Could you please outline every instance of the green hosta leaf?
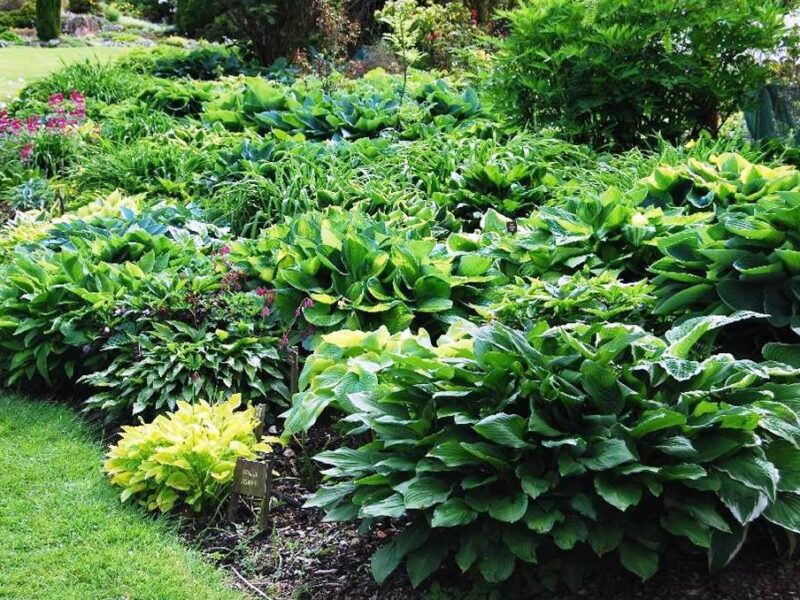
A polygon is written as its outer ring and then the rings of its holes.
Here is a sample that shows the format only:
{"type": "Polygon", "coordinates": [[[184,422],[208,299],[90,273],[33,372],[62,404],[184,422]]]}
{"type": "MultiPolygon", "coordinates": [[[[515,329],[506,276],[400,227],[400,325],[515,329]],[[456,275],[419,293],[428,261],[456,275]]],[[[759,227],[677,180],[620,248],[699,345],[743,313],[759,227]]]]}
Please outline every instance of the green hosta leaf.
{"type": "Polygon", "coordinates": [[[534,469],[529,465],[520,465],[516,470],[516,474],[520,481],[523,490],[531,499],[535,499],[550,489],[552,483],[544,478],[537,476],[534,469]]]}
{"type": "Polygon", "coordinates": [[[599,475],[594,478],[595,488],[598,494],[607,502],[618,509],[624,511],[640,502],[642,495],[642,489],[640,485],[636,483],[623,480],[612,480],[604,475],[599,475]]]}
{"type": "Polygon", "coordinates": [[[407,554],[423,545],[428,540],[429,530],[426,525],[420,523],[412,525],[374,553],[371,560],[371,566],[374,578],[381,585],[396,568],[407,554]]]}
{"type": "Polygon", "coordinates": [[[623,440],[615,439],[608,439],[594,445],[591,449],[588,457],[580,459],[580,462],[589,469],[599,471],[610,469],[616,466],[635,460],[636,457],[632,454],[623,440]]]}
{"type": "Polygon", "coordinates": [[[452,498],[436,507],[434,511],[431,523],[432,527],[452,527],[469,524],[477,518],[478,513],[470,508],[461,498],[452,498]]]}
{"type": "Polygon", "coordinates": [[[766,448],[766,454],[768,459],[777,469],[779,473],[778,490],[784,492],[800,493],[800,450],[791,443],[783,440],[777,440],[770,443],[766,448]]]}
{"type": "Polygon", "coordinates": [[[643,580],[649,579],[657,572],[659,560],[657,552],[633,540],[625,540],[619,547],[620,558],[623,565],[627,570],[638,576],[643,580]]]}
{"type": "Polygon", "coordinates": [[[520,520],[525,516],[528,506],[528,497],[525,493],[521,493],[511,496],[505,496],[497,498],[489,505],[488,510],[490,516],[499,521],[510,523],[514,523],[520,520]]]}
{"type": "Polygon", "coordinates": [[[777,484],[780,477],[778,470],[769,461],[753,452],[743,451],[716,463],[715,468],[725,473],[735,480],[747,486],[762,492],[770,499],[774,499],[777,489],[777,484]]]}
{"type": "Polygon", "coordinates": [[[734,529],[731,533],[727,533],[715,530],[711,533],[710,548],[708,554],[709,571],[713,574],[718,572],[730,563],[742,548],[747,537],[748,527],[739,527],[734,529]]]}
{"type": "Polygon", "coordinates": [[[673,427],[682,425],[686,423],[686,419],[682,414],[665,408],[661,408],[653,411],[646,411],[636,425],[631,431],[631,435],[636,438],[640,438],[650,433],[673,427]]]}
{"type": "Polygon", "coordinates": [[[766,519],[775,524],[795,533],[800,533],[800,495],[792,494],[779,494],[775,502],[773,503],[765,510],[764,515],[766,519]]]}
{"type": "Polygon", "coordinates": [[[503,541],[506,546],[516,557],[525,562],[532,563],[536,563],[536,552],[538,545],[538,539],[536,535],[524,528],[514,527],[510,527],[503,530],[503,541]]]}
{"type": "Polygon", "coordinates": [[[449,497],[452,486],[445,481],[431,477],[418,477],[411,480],[407,484],[402,491],[405,503],[406,509],[423,509],[446,501],[449,497]]]}
{"type": "Polygon", "coordinates": [[[399,494],[393,494],[388,497],[380,501],[367,504],[361,507],[359,514],[362,518],[367,517],[377,518],[378,517],[399,518],[405,515],[406,509],[404,504],[403,497],[399,494]]]}
{"type": "Polygon", "coordinates": [[[498,583],[504,581],[510,577],[513,572],[515,565],[515,558],[511,551],[504,546],[494,545],[489,547],[477,564],[481,574],[486,581],[492,583],[498,583]]]}
{"type": "Polygon", "coordinates": [[[769,505],[769,500],[766,494],[727,477],[723,476],[721,480],[721,486],[719,492],[720,499],[739,523],[744,525],[758,518],[769,505]]]}
{"type": "Polygon", "coordinates": [[[588,530],[584,520],[577,516],[569,515],[565,521],[556,525],[551,531],[551,535],[555,544],[563,550],[571,550],[578,542],[587,540],[588,530]]]}
{"type": "Polygon", "coordinates": [[[413,587],[417,587],[438,568],[448,552],[447,544],[442,541],[429,542],[409,554],[407,561],[407,571],[413,587]]]}
{"type": "Polygon", "coordinates": [[[709,549],[711,542],[711,532],[708,526],[695,518],[681,511],[671,511],[660,519],[663,527],[673,535],[687,537],[694,545],[709,549]]]}
{"type": "Polygon", "coordinates": [[[516,448],[523,448],[527,446],[524,437],[527,423],[521,416],[502,413],[498,413],[485,418],[475,425],[474,429],[483,437],[501,445],[516,448]]]}

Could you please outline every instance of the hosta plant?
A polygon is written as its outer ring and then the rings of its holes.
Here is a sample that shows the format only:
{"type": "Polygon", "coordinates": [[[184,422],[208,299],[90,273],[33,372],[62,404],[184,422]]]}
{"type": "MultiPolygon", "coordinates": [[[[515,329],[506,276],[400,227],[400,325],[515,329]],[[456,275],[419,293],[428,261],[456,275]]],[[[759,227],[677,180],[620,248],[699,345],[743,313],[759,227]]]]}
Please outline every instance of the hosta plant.
{"type": "Polygon", "coordinates": [[[123,329],[111,337],[102,348],[102,355],[110,366],[83,376],[82,381],[97,391],[86,401],[87,408],[100,410],[112,417],[148,412],[155,413],[174,408],[179,401],[195,402],[203,398],[213,403],[221,401],[234,390],[240,390],[247,401],[263,400],[284,406],[289,396],[285,373],[288,369],[288,358],[279,354],[278,339],[249,335],[232,328],[211,330],[207,325],[195,326],[178,321],[153,322],[145,331],[128,333],[123,329]]]}
{"type": "Polygon", "coordinates": [[[152,511],[166,512],[178,507],[187,506],[197,512],[216,507],[222,502],[231,484],[237,459],[256,459],[259,454],[272,452],[270,444],[278,441],[269,437],[258,441],[254,432],[257,423],[253,406],[240,411],[241,397],[236,393],[226,402],[212,406],[205,402],[191,404],[180,402],[175,412],[157,417],[153,422],[136,426],[125,426],[119,442],[111,448],[103,468],[115,486],[122,488],[121,498],[123,502],[132,500],[152,511]]]}
{"type": "Polygon", "coordinates": [[[779,192],[797,190],[800,186],[800,171],[790,166],[771,167],[763,164],[754,164],[739,154],[724,153],[704,162],[691,158],[678,166],[660,166],[642,182],[648,190],[648,201],[663,206],[674,206],[689,205],[697,209],[705,210],[710,207],[753,202],[779,192]]]}
{"type": "Polygon", "coordinates": [[[672,231],[679,231],[695,223],[702,222],[713,217],[713,213],[702,212],[687,214],[680,208],[661,208],[644,204],[644,190],[624,194],[619,190],[611,188],[599,196],[588,195],[580,198],[572,198],[556,206],[542,206],[528,217],[517,220],[510,220],[492,209],[486,211],[481,224],[482,230],[479,235],[455,235],[449,241],[450,247],[461,250],[478,251],[499,259],[506,274],[551,278],[584,270],[597,275],[608,269],[620,270],[631,276],[642,277],[650,260],[657,254],[652,246],[654,239],[672,231]]]}
{"type": "Polygon", "coordinates": [[[769,324],[784,336],[789,329],[800,332],[800,322],[796,316],[800,307],[800,238],[800,184],[791,189],[765,193],[756,201],[732,205],[720,213],[713,224],[676,233],[659,241],[662,258],[652,264],[650,270],[658,276],[654,280],[660,301],[656,310],[660,313],[732,312],[738,310],[752,310],[769,314],[769,324]]]}
{"type": "Polygon", "coordinates": [[[286,322],[301,316],[309,325],[322,332],[345,328],[366,330],[385,325],[393,332],[402,330],[414,323],[443,329],[441,324],[471,313],[470,304],[479,301],[483,290],[501,279],[491,258],[470,253],[452,251],[430,235],[430,223],[411,217],[389,221],[375,219],[357,212],[332,208],[324,212],[309,212],[270,229],[245,253],[249,268],[277,289],[276,309],[286,322]]]}
{"type": "Polygon", "coordinates": [[[604,561],[616,562],[645,580],[658,570],[659,556],[670,547],[706,550],[713,570],[726,565],[740,548],[751,525],[768,522],[790,532],[800,532],[800,481],[795,474],[800,455],[800,422],[795,382],[798,371],[778,363],[757,364],[720,353],[698,361],[687,358],[707,331],[758,316],[744,312],[734,316],[693,319],[659,339],[634,326],[616,324],[540,326],[529,337],[505,327],[458,324],[434,346],[425,334],[344,331],[329,335],[309,364],[288,421],[291,430],[303,429],[331,402],[348,414],[342,423],[359,435],[360,445],[323,452],[315,458],[326,467],[324,484],[306,505],[323,508],[333,520],[360,519],[369,524],[385,519],[402,519],[409,524],[372,557],[373,574],[381,582],[404,561],[412,583],[418,586],[443,563],[449,561],[494,583],[525,572],[549,587],[562,580],[576,585],[581,576],[604,561]]]}
{"type": "Polygon", "coordinates": [[[652,285],[645,279],[629,283],[621,281],[612,271],[606,271],[594,277],[581,273],[571,276],[563,276],[552,282],[546,280],[517,277],[513,283],[501,287],[491,294],[492,301],[488,306],[477,309],[488,320],[496,320],[516,328],[529,329],[543,319],[553,326],[575,322],[622,322],[642,325],[652,320],[651,314],[655,301],[652,285]]]}

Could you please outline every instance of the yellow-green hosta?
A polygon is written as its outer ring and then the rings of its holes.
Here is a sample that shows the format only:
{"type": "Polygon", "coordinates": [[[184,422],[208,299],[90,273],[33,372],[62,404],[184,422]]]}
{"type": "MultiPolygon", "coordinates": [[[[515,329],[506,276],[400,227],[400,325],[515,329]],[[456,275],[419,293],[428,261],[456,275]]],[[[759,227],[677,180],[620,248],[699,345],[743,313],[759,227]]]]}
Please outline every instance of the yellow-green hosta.
{"type": "Polygon", "coordinates": [[[179,403],[175,412],[157,417],[152,423],[126,427],[121,439],[109,452],[104,469],[111,479],[111,483],[123,488],[120,499],[124,502],[132,498],[150,510],[169,511],[178,505],[185,504],[197,512],[220,503],[231,483],[237,458],[256,459],[260,453],[272,453],[271,443],[279,442],[278,438],[265,438],[258,442],[254,430],[257,424],[253,406],[237,411],[241,404],[241,394],[234,394],[227,402],[213,406],[203,401],[197,404],[179,403]]]}

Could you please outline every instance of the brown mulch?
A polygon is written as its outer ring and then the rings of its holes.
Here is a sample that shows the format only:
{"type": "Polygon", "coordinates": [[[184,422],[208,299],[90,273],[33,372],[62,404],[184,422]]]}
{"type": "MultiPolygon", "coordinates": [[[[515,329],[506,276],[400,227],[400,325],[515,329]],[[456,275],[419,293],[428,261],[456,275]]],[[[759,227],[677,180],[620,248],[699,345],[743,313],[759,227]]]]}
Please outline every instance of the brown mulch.
{"type": "MultiPolygon", "coordinates": [[[[302,508],[302,503],[318,484],[316,472],[309,457],[326,447],[332,447],[335,438],[329,431],[303,445],[313,450],[289,449],[276,459],[275,468],[281,475],[274,483],[270,530],[261,534],[254,532],[252,515],[242,514],[242,524],[213,526],[190,520],[183,531],[186,537],[230,571],[243,589],[255,597],[265,597],[276,600],[420,600],[426,597],[425,591],[413,590],[402,567],[380,587],[373,581],[369,565],[370,556],[394,531],[381,529],[360,533],[356,523],[324,523],[322,511],[302,508]]],[[[709,576],[703,554],[670,557],[655,577],[644,584],[625,572],[600,573],[579,593],[520,594],[507,590],[483,593],[455,569],[445,569],[433,586],[435,600],[636,600],[800,600],[800,562],[778,559],[770,541],[765,537],[752,542],[730,566],[715,576],[709,576]]]]}

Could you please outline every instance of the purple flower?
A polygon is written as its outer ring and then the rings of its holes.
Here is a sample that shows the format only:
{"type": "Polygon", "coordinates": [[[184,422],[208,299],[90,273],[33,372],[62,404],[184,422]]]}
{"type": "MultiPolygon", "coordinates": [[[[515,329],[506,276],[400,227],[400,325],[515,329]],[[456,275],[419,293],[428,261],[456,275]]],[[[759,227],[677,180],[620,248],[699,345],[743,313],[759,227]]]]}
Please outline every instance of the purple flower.
{"type": "Polygon", "coordinates": [[[261,317],[264,318],[268,317],[271,313],[271,311],[269,307],[265,306],[266,307],[263,307],[260,313],[261,317]]]}
{"type": "Polygon", "coordinates": [[[231,252],[231,247],[228,245],[224,245],[219,249],[218,254],[221,256],[225,256],[230,254],[231,252]]]}

